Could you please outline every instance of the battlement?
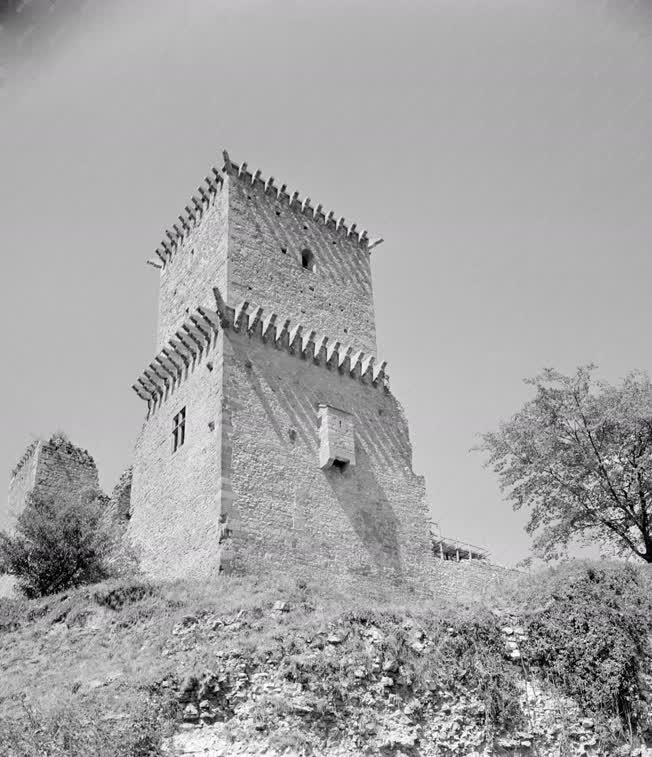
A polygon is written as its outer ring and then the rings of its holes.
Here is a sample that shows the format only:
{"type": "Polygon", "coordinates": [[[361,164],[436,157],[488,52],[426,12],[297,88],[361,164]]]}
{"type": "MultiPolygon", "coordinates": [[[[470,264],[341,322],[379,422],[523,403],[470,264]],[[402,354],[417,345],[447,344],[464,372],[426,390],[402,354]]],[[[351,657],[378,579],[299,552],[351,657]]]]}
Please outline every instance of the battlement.
{"type": "Polygon", "coordinates": [[[264,178],[260,169],[253,172],[249,171],[246,161],[239,165],[232,161],[226,150],[223,151],[224,165],[222,170],[226,174],[267,195],[271,195],[273,199],[302,215],[329,228],[336,234],[347,239],[369,251],[382,242],[382,238],[370,241],[367,230],[359,232],[356,223],[348,225],[343,217],[336,218],[334,211],[326,212],[321,204],[313,207],[310,196],[302,199],[299,192],[295,191],[290,194],[285,183],[279,187],[275,184],[275,177],[264,178]]]}
{"type": "Polygon", "coordinates": [[[78,447],[68,440],[66,436],[60,433],[55,433],[48,440],[38,439],[33,440],[28,446],[12,471],[11,475],[14,479],[30,459],[39,449],[44,453],[49,453],[61,450],[78,463],[82,465],[95,465],[93,458],[88,451],[78,447]]]}
{"type": "Polygon", "coordinates": [[[14,467],[11,472],[11,478],[13,479],[17,476],[37,450],[42,441],[41,439],[35,439],[28,445],[23,454],[14,467]]]}
{"type": "Polygon", "coordinates": [[[177,219],[179,223],[173,223],[171,228],[166,229],[164,237],[155,251],[158,261],[151,259],[146,262],[157,268],[165,268],[190,233],[200,222],[206,211],[210,208],[215,197],[224,184],[224,175],[232,177],[250,187],[272,197],[282,205],[331,229],[333,233],[356,244],[361,248],[370,251],[382,242],[381,238],[371,241],[366,230],[359,232],[356,223],[347,224],[344,217],[336,218],[334,211],[325,212],[321,204],[313,207],[310,196],[302,199],[298,191],[289,193],[286,185],[276,186],[274,177],[263,178],[261,170],[249,171],[246,161],[239,165],[231,160],[228,152],[223,150],[223,166],[221,170],[213,166],[177,219]]]}
{"type": "Polygon", "coordinates": [[[181,214],[177,217],[179,223],[173,223],[171,228],[166,229],[164,237],[155,251],[160,263],[151,259],[146,262],[157,268],[165,268],[190,233],[201,221],[206,211],[210,208],[217,193],[223,187],[224,177],[217,168],[211,167],[210,173],[204,179],[190,199],[189,203],[185,205],[181,214]]]}
{"type": "Polygon", "coordinates": [[[388,389],[387,361],[378,362],[375,356],[365,354],[326,336],[318,336],[317,331],[301,324],[293,325],[290,320],[275,313],[268,313],[246,301],[234,308],[227,305],[218,289],[214,288],[216,304],[215,311],[201,306],[188,318],[142,373],[132,388],[140,398],[148,402],[150,411],[168,396],[212,345],[219,330],[230,330],[256,338],[292,355],[350,376],[354,379],[373,386],[388,389]]]}

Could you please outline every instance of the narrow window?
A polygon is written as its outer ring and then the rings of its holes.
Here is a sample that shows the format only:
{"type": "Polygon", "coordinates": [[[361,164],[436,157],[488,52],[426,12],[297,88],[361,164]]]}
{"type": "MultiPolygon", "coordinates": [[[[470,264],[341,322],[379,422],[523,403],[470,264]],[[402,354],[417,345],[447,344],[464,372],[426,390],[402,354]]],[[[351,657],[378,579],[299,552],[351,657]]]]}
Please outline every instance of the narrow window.
{"type": "Polygon", "coordinates": [[[184,407],[173,417],[173,430],[172,439],[173,453],[177,451],[177,449],[183,445],[185,441],[186,408],[184,407]]]}
{"type": "Polygon", "coordinates": [[[301,254],[302,267],[312,272],[315,272],[316,266],[314,256],[312,252],[308,249],[304,249],[301,254]]]}

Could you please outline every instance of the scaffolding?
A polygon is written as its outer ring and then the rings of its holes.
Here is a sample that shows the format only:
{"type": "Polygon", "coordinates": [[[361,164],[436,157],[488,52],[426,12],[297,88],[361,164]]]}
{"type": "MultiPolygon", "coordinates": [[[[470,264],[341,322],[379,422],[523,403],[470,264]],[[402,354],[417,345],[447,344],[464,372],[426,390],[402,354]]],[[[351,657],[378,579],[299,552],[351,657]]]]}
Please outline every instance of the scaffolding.
{"type": "Polygon", "coordinates": [[[430,533],[432,550],[435,557],[442,560],[447,560],[459,562],[465,560],[488,560],[489,556],[489,552],[484,548],[450,537],[444,536],[439,533],[438,524],[432,522],[430,533]]]}

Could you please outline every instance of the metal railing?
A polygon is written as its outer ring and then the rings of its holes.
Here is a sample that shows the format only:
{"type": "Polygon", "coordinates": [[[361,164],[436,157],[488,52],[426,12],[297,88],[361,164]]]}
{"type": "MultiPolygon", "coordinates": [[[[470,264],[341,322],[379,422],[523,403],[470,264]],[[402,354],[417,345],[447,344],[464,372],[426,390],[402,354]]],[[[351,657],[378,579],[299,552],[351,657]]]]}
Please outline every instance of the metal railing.
{"type": "Polygon", "coordinates": [[[431,539],[433,554],[440,559],[457,561],[468,560],[488,560],[489,556],[489,552],[484,548],[456,539],[431,532],[431,539]]]}

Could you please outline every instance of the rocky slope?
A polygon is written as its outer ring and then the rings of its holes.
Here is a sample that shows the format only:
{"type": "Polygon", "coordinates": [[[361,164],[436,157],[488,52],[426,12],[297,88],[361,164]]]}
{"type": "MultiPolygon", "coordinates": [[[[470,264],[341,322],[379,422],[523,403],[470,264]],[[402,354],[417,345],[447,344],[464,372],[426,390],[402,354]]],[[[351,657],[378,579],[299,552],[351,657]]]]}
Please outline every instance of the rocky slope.
{"type": "MultiPolygon", "coordinates": [[[[213,667],[178,684],[168,681],[182,707],[183,724],[168,744],[171,752],[189,757],[225,757],[235,755],[315,754],[336,757],[361,754],[396,755],[563,755],[645,754],[644,745],[618,744],[622,734],[619,725],[596,724],[595,719],[585,716],[573,700],[543,686],[528,674],[520,651],[527,638],[522,628],[504,625],[501,629],[505,670],[492,670],[490,676],[504,676],[504,691],[484,692],[473,672],[460,668],[457,681],[425,661],[436,655],[443,639],[432,636],[432,627],[410,618],[387,625],[381,615],[374,621],[354,622],[345,617],[313,634],[294,637],[289,650],[280,632],[277,645],[245,656],[238,648],[219,650],[213,667]],[[499,701],[508,690],[513,699],[499,701]],[[502,707],[505,711],[490,713],[488,709],[502,707]]],[[[172,633],[202,645],[214,632],[233,627],[236,633],[249,625],[245,616],[226,618],[188,616],[172,633]]],[[[465,664],[493,666],[497,659],[474,660],[475,652],[464,656],[465,664]]],[[[291,610],[287,604],[280,602],[275,611],[291,610]]],[[[456,631],[451,625],[446,630],[452,636],[456,631]]]]}
{"type": "MultiPolygon", "coordinates": [[[[102,585],[43,600],[0,604],[0,753],[5,757],[89,757],[148,757],[159,754],[211,757],[231,755],[408,755],[415,757],[490,755],[649,755],[649,678],[649,648],[628,644],[647,615],[636,616],[632,634],[622,608],[610,619],[608,601],[587,600],[607,626],[568,613],[555,583],[553,604],[514,611],[514,595],[493,600],[491,605],[404,604],[395,596],[382,601],[343,597],[280,577],[263,580],[227,579],[214,585],[186,583],[154,586],[142,580],[102,585]],[[587,647],[575,647],[570,639],[556,652],[549,636],[560,608],[564,633],[578,621],[586,625],[587,647]],[[620,710],[600,703],[596,696],[619,680],[620,710]],[[561,661],[579,674],[579,683],[563,679],[561,661]]],[[[620,597],[623,585],[609,583],[608,589],[620,597]]]]}

